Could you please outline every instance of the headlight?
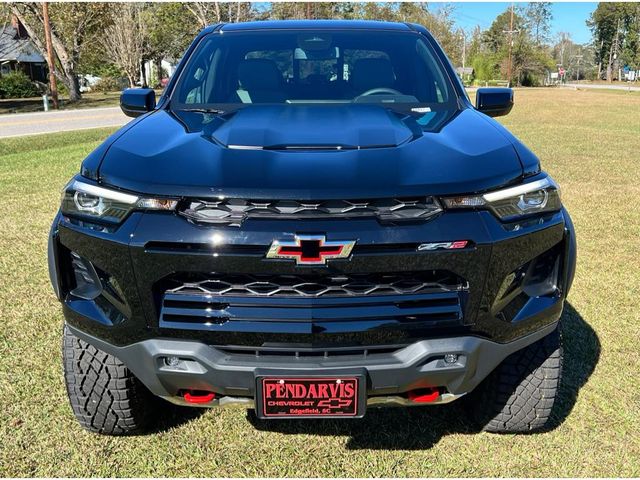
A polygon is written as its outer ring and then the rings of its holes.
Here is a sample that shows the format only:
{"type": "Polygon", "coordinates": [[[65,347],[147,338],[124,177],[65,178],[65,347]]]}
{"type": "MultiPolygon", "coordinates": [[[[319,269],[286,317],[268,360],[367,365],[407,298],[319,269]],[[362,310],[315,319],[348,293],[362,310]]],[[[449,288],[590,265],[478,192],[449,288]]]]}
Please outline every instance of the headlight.
{"type": "Polygon", "coordinates": [[[514,220],[520,217],[528,215],[554,211],[558,211],[561,207],[560,190],[553,180],[549,176],[545,178],[513,187],[480,195],[452,197],[443,198],[443,202],[446,207],[451,209],[470,208],[489,208],[500,220],[507,221],[514,220]]]}
{"type": "Polygon", "coordinates": [[[177,200],[169,199],[147,198],[102,187],[77,180],[73,180],[63,190],[61,202],[61,210],[63,214],[82,217],[113,224],[121,223],[132,210],[174,210],[177,204],[177,200]]]}

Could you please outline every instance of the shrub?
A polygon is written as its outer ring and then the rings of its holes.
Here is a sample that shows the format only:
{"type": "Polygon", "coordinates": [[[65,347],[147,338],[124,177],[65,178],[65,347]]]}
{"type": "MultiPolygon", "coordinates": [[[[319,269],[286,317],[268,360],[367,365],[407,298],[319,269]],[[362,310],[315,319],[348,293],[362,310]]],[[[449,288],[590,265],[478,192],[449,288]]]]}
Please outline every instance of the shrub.
{"type": "Polygon", "coordinates": [[[123,80],[121,78],[113,77],[102,77],[96,84],[91,87],[91,92],[113,92],[122,91],[124,87],[125,89],[127,84],[123,84],[123,80]]]}
{"type": "Polygon", "coordinates": [[[16,71],[0,76],[0,98],[22,98],[38,96],[38,90],[35,84],[21,71],[16,71]]]}
{"type": "Polygon", "coordinates": [[[499,75],[496,60],[492,55],[483,55],[481,54],[472,59],[472,65],[474,69],[474,81],[484,82],[496,79],[499,75]]]}
{"type": "Polygon", "coordinates": [[[63,96],[68,97],[69,91],[66,85],[60,81],[58,80],[56,85],[57,87],[57,91],[59,96],[63,96]]]}
{"type": "Polygon", "coordinates": [[[528,71],[526,71],[521,75],[520,80],[520,85],[528,87],[536,87],[541,85],[540,76],[528,71]]]}

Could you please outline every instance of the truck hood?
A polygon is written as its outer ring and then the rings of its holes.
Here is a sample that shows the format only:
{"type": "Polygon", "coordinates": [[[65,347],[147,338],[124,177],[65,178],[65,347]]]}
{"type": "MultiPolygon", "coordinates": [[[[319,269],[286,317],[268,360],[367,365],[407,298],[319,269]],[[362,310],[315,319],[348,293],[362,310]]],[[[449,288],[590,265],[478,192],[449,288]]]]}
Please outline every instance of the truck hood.
{"type": "Polygon", "coordinates": [[[103,183],[146,194],[207,197],[220,195],[255,198],[310,199],[348,198],[353,199],[399,196],[456,194],[489,190],[522,178],[523,169],[509,134],[491,119],[471,109],[452,112],[432,112],[432,118],[418,119],[397,114],[379,106],[362,105],[329,108],[322,106],[253,106],[225,116],[191,112],[175,113],[165,110],[154,111],[118,136],[107,150],[99,167],[99,177],[103,183]],[[430,130],[423,131],[421,124],[431,125],[430,130]]]}
{"type": "Polygon", "coordinates": [[[222,145],[242,148],[289,149],[304,148],[313,150],[318,149],[344,148],[349,149],[395,147],[411,140],[414,135],[406,123],[396,114],[386,109],[370,105],[294,107],[265,105],[241,109],[216,129],[204,128],[205,132],[210,132],[211,137],[222,145]]]}

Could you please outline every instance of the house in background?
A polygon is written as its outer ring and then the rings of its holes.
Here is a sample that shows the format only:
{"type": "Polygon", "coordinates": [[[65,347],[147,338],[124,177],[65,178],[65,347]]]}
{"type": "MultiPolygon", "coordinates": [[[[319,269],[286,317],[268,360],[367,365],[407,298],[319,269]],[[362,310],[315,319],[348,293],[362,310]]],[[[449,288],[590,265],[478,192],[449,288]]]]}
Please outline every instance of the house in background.
{"type": "Polygon", "coordinates": [[[153,77],[154,78],[159,81],[162,87],[166,86],[169,78],[171,78],[177,67],[179,60],[168,59],[162,59],[160,66],[155,62],[150,60],[143,62],[141,70],[141,80],[140,84],[142,84],[144,80],[148,85],[153,77]],[[160,75],[158,71],[159,66],[161,69],[160,75]]]}
{"type": "Polygon", "coordinates": [[[15,16],[13,16],[9,25],[0,25],[0,75],[6,74],[13,71],[23,71],[32,81],[47,82],[47,70],[46,61],[38,51],[26,32],[15,16]]]}

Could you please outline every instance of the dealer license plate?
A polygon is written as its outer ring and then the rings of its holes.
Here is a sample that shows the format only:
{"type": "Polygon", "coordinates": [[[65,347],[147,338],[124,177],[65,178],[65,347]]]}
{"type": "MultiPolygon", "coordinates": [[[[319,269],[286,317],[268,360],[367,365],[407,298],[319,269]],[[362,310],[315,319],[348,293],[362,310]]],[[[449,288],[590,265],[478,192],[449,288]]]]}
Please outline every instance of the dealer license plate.
{"type": "Polygon", "coordinates": [[[296,418],[313,417],[360,417],[364,412],[364,401],[361,397],[360,386],[361,377],[270,377],[258,377],[257,384],[257,396],[258,416],[265,418],[283,418],[292,417],[296,418]]]}

